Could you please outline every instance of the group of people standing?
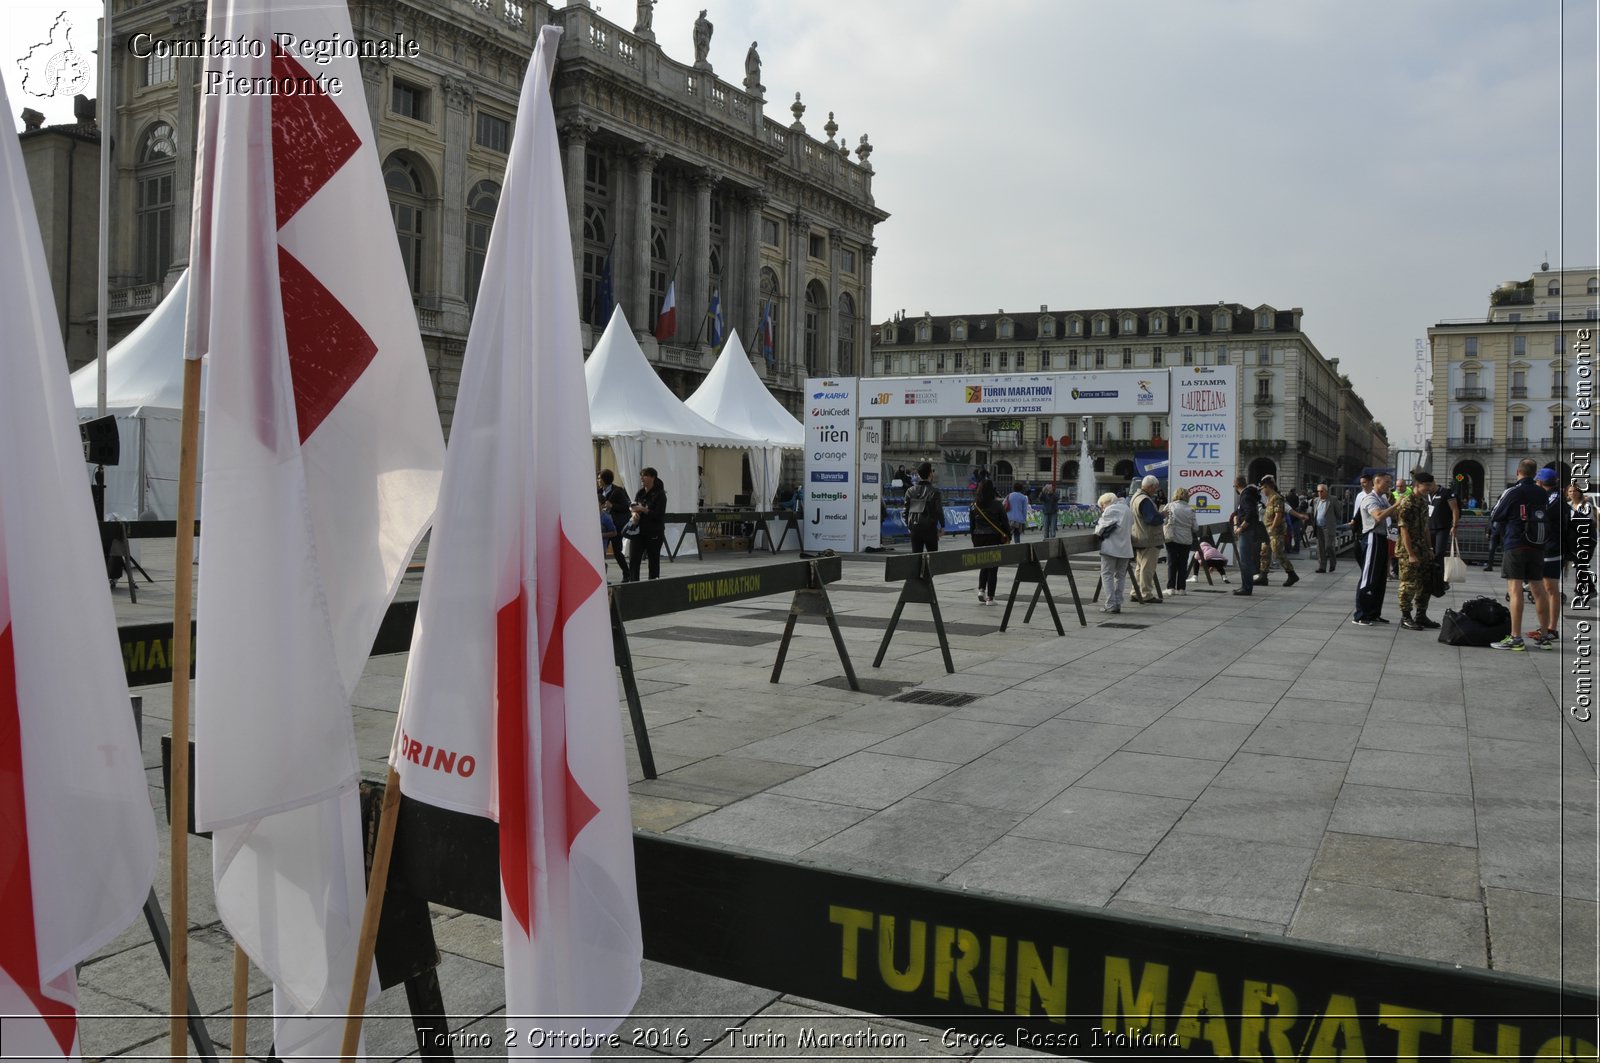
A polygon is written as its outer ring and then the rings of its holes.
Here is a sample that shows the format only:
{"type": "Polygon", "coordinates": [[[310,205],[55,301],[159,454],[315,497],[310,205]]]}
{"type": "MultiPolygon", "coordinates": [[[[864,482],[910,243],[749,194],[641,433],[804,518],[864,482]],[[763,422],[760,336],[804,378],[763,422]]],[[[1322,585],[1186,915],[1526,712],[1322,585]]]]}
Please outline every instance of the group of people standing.
{"type": "Polygon", "coordinates": [[[603,547],[609,546],[621,570],[624,582],[639,581],[641,565],[647,560],[648,579],[659,579],[660,555],[664,542],[667,495],[654,467],[645,467],[640,472],[641,485],[630,503],[626,490],[615,483],[615,475],[611,469],[602,469],[596,478],[603,547]]]}
{"type": "Polygon", "coordinates": [[[1179,488],[1168,503],[1159,503],[1160,480],[1147,474],[1128,500],[1107,492],[1096,501],[1102,513],[1092,529],[1100,545],[1102,586],[1106,597],[1101,611],[1119,614],[1126,596],[1141,604],[1153,605],[1164,601],[1157,568],[1162,549],[1167,552],[1166,592],[1185,595],[1192,551],[1197,545],[1197,518],[1188,502],[1188,489],[1179,488]],[[1129,591],[1130,569],[1133,586],[1129,591]]]}

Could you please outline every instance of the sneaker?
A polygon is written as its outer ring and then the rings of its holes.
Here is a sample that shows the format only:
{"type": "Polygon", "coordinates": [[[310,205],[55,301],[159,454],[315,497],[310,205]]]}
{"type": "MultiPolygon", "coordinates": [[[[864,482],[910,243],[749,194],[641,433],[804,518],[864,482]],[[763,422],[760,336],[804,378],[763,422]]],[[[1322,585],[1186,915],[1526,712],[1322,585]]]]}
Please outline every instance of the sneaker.
{"type": "Polygon", "coordinates": [[[1356,626],[1370,627],[1374,622],[1370,620],[1361,618],[1352,618],[1351,623],[1356,626]]]}
{"type": "Polygon", "coordinates": [[[1118,614],[1122,611],[1120,605],[1107,607],[1105,611],[1110,614],[1118,614]]]}
{"type": "Polygon", "coordinates": [[[1554,651],[1559,649],[1558,639],[1553,634],[1545,634],[1538,638],[1530,641],[1529,645],[1534,648],[1547,651],[1554,651]]]}
{"type": "Polygon", "coordinates": [[[1529,641],[1541,641],[1545,636],[1543,629],[1535,629],[1525,633],[1524,638],[1529,641]]]}
{"type": "Polygon", "coordinates": [[[1489,648],[1493,649],[1520,652],[1525,651],[1525,645],[1522,636],[1511,635],[1499,641],[1491,644],[1489,648]]]}

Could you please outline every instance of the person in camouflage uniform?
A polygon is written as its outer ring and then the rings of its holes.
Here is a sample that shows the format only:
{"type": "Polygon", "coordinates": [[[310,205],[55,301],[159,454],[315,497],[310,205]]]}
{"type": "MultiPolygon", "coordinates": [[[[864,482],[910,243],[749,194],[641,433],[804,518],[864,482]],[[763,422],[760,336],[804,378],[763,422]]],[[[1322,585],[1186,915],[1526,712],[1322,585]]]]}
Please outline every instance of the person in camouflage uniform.
{"type": "Polygon", "coordinates": [[[1266,538],[1261,547],[1259,584],[1265,584],[1271,558],[1275,556],[1286,576],[1284,587],[1294,586],[1298,581],[1298,576],[1286,554],[1287,523],[1285,517],[1285,500],[1276,487],[1275,479],[1271,475],[1262,477],[1260,486],[1266,499],[1263,522],[1266,538]]]}
{"type": "Polygon", "coordinates": [[[1413,474],[1413,488],[1397,503],[1395,515],[1399,530],[1397,553],[1399,572],[1399,605],[1401,612],[1401,626],[1411,630],[1424,630],[1441,626],[1426,615],[1431,592],[1431,572],[1435,558],[1428,526],[1429,498],[1438,488],[1431,474],[1419,470],[1413,474]]]}

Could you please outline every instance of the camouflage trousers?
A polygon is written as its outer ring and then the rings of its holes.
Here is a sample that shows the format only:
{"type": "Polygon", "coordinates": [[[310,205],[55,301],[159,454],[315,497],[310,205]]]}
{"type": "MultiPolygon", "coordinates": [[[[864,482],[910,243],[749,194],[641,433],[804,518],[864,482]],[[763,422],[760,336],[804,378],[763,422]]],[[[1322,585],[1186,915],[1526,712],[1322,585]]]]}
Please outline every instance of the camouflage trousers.
{"type": "Polygon", "coordinates": [[[1399,559],[1399,606],[1402,614],[1413,615],[1425,613],[1431,596],[1430,577],[1434,561],[1431,555],[1424,554],[1422,561],[1413,563],[1404,553],[1399,559]]]}
{"type": "Polygon", "coordinates": [[[1275,556],[1283,572],[1289,575],[1294,575],[1294,567],[1286,555],[1286,537],[1282,532],[1270,534],[1263,542],[1260,551],[1260,564],[1259,571],[1264,578],[1269,571],[1271,559],[1275,556]]]}

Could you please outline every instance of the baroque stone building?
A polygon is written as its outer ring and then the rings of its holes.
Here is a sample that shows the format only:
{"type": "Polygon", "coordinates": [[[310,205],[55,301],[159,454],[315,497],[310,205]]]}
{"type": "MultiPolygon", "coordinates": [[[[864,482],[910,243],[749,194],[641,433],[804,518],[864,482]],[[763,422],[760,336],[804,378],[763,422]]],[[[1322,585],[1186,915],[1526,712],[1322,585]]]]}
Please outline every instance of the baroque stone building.
{"type": "MultiPolygon", "coordinates": [[[[888,216],[873,204],[871,145],[863,134],[852,155],[830,113],[822,139],[808,133],[798,92],[784,122],[767,117],[758,55],[750,49],[738,84],[719,79],[710,60],[710,25],[673,27],[697,59],[681,64],[663,51],[644,3],[632,28],[606,21],[584,0],[557,8],[542,0],[351,0],[352,29],[359,40],[416,40],[418,57],[361,61],[363,81],[394,219],[442,415],[448,425],[473,304],[500,193],[521,81],[536,33],[549,22],[563,27],[553,84],[587,350],[599,336],[602,279],[609,271],[614,295],[659,373],[678,394],[687,396],[714,363],[706,312],[715,297],[726,329],[737,328],[770,389],[796,411],[805,375],[859,372],[867,351],[874,226],[888,216]],[[659,344],[653,334],[669,282],[676,295],[677,330],[659,344]],[[754,336],[765,310],[774,323],[770,366],[754,336]]],[[[113,0],[115,108],[111,286],[112,342],[129,331],[168,291],[187,260],[201,59],[152,54],[151,41],[194,41],[202,34],[206,6],[198,0],[113,0]]],[[[88,297],[71,300],[75,328],[93,334],[95,302],[90,271],[88,297]]]]}
{"type": "MultiPolygon", "coordinates": [[[[1242,414],[1239,427],[1240,471],[1254,480],[1272,473],[1284,487],[1353,480],[1361,469],[1387,460],[1387,439],[1334,359],[1325,358],[1301,327],[1302,310],[1219,302],[1169,306],[1023,311],[908,317],[901,311],[879,326],[869,368],[871,375],[989,374],[1150,369],[1231,364],[1237,366],[1242,414]]],[[[889,422],[884,461],[909,464],[934,456],[955,465],[990,463],[997,479],[1017,478],[1036,483],[1049,478],[1055,457],[1057,479],[1068,486],[1077,482],[1080,426],[1071,418],[1039,418],[1030,420],[910,419],[889,422]],[[1047,437],[1063,440],[1055,456],[1045,443],[1047,437]]],[[[1134,453],[1165,449],[1170,423],[1168,413],[1132,413],[1092,418],[1089,443],[1100,483],[1125,487],[1135,470],[1134,453]]]]}
{"type": "Polygon", "coordinates": [[[1573,433],[1569,425],[1579,397],[1593,400],[1593,381],[1588,371],[1575,372],[1574,341],[1578,329],[1594,329],[1600,316],[1600,267],[1552,270],[1546,262],[1526,280],[1504,282],[1489,294],[1487,313],[1476,318],[1443,320],[1428,329],[1433,379],[1433,427],[1431,438],[1436,474],[1443,472],[1470,485],[1471,496],[1491,502],[1514,476],[1517,463],[1524,458],[1566,465],[1571,447],[1592,442],[1593,432],[1573,433]]]}

